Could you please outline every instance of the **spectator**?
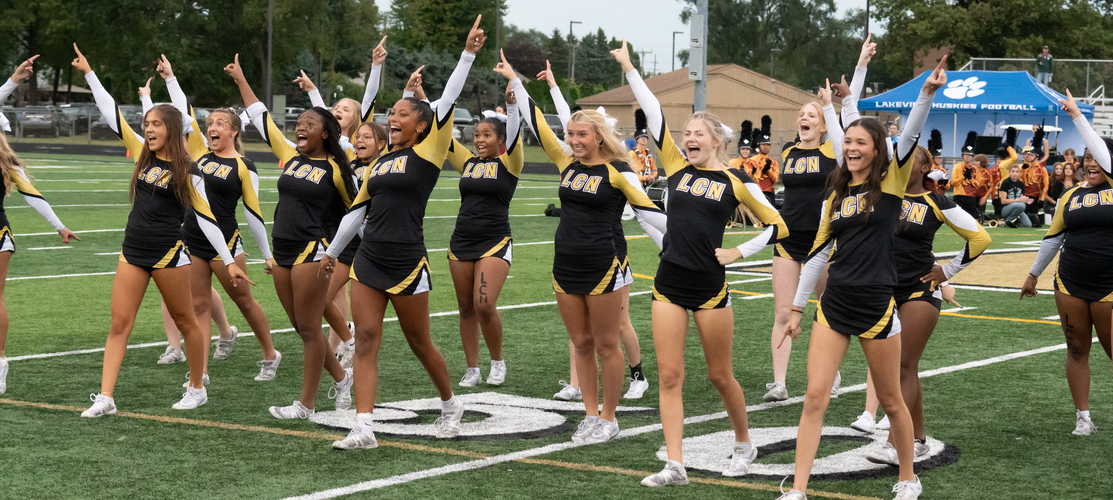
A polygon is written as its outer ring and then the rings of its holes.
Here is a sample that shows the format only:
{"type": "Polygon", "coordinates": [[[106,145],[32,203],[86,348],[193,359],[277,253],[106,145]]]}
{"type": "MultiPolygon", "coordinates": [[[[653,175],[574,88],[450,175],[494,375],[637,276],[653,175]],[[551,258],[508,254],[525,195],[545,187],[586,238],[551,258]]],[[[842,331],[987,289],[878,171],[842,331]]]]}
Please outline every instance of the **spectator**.
{"type": "Polygon", "coordinates": [[[1041,125],[1037,124],[1033,124],[1032,126],[1033,138],[1026,139],[1026,147],[1031,147],[1039,159],[1039,163],[1046,167],[1046,163],[1049,156],[1049,149],[1047,140],[1045,134],[1041,125]],[[1036,144],[1033,144],[1033,140],[1035,140],[1036,144]]]}
{"type": "Polygon", "coordinates": [[[657,170],[653,156],[647,151],[648,136],[647,123],[644,112],[639,108],[635,113],[635,122],[636,126],[635,139],[636,143],[635,147],[628,152],[630,160],[629,165],[637,175],[643,187],[653,183],[657,178],[657,170]]]}
{"type": "Polygon", "coordinates": [[[977,205],[977,217],[980,222],[984,222],[986,218],[986,203],[990,196],[997,193],[991,193],[991,186],[993,181],[988,162],[988,157],[983,154],[974,155],[974,163],[976,167],[974,175],[979,187],[974,190],[972,195],[975,197],[977,205]]]}
{"type": "Polygon", "coordinates": [[[1042,49],[1042,53],[1036,57],[1037,81],[1048,86],[1053,76],[1053,58],[1049,53],[1048,46],[1044,45],[1042,49]]]}
{"type": "Polygon", "coordinates": [[[746,120],[741,123],[739,132],[738,147],[739,157],[731,160],[728,164],[728,168],[741,170],[749,174],[749,163],[752,152],[753,140],[753,136],[752,121],[746,120]]]}
{"type": "Polygon", "coordinates": [[[1064,191],[1078,185],[1081,181],[1078,176],[1078,172],[1074,164],[1068,163],[1064,163],[1064,191]]]}
{"type": "Polygon", "coordinates": [[[951,178],[951,185],[953,189],[953,201],[970,215],[976,219],[980,218],[979,203],[979,192],[983,191],[984,184],[987,179],[979,174],[981,170],[975,162],[974,152],[977,140],[977,132],[970,131],[961,150],[962,160],[953,167],[951,178]]]}
{"type": "Polygon", "coordinates": [[[779,167],[778,162],[768,156],[771,146],[771,117],[765,114],[762,118],[762,125],[760,130],[754,131],[752,142],[758,146],[758,154],[750,159],[748,173],[765,195],[770,205],[775,205],[774,185],[779,181],[779,167]]]}
{"type": "Polygon", "coordinates": [[[888,127],[889,133],[889,139],[895,147],[898,141],[900,133],[900,129],[899,125],[895,122],[891,122],[888,127]]]}
{"type": "Polygon", "coordinates": [[[1064,163],[1054,163],[1052,174],[1050,178],[1048,192],[1048,200],[1055,200],[1055,202],[1047,201],[1044,202],[1044,212],[1048,214],[1054,214],[1057,201],[1066,189],[1066,173],[1064,163]]]}
{"type": "Polygon", "coordinates": [[[1039,163],[1037,152],[1029,145],[1022,150],[1024,163],[1021,167],[1020,179],[1025,185],[1024,195],[1028,198],[1026,212],[1032,217],[1032,227],[1042,227],[1042,221],[1039,217],[1039,210],[1043,201],[1051,200],[1053,205],[1058,200],[1052,200],[1048,197],[1049,179],[1047,170],[1039,163]]]}
{"type": "Polygon", "coordinates": [[[1003,206],[1002,217],[1008,227],[1032,227],[1032,223],[1025,215],[1026,207],[1032,200],[1024,195],[1026,186],[1020,179],[1021,168],[1013,164],[1009,169],[1009,177],[1000,183],[999,197],[1003,206]]]}

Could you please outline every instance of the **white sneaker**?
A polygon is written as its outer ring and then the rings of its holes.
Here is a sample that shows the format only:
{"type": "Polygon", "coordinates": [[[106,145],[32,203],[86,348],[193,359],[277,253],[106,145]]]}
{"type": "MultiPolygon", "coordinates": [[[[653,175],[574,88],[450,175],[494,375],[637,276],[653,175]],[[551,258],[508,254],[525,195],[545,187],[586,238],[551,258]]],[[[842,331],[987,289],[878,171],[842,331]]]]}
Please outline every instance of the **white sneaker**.
{"type": "Polygon", "coordinates": [[[315,410],[306,408],[300,401],[294,401],[292,405],[283,407],[273,406],[269,408],[269,412],[277,419],[305,419],[314,414],[315,410]]]}
{"type": "Polygon", "coordinates": [[[899,466],[899,460],[897,451],[891,443],[885,441],[879,451],[870,452],[866,454],[866,459],[872,463],[899,466]]]}
{"type": "Polygon", "coordinates": [[[595,444],[608,441],[615,437],[619,432],[619,427],[616,420],[612,422],[600,418],[589,435],[583,437],[583,444],[595,444]]]}
{"type": "Polygon", "coordinates": [[[669,485],[683,485],[688,484],[688,479],[684,466],[679,462],[672,460],[668,460],[665,465],[662,471],[644,478],[641,482],[642,486],[657,487],[661,487],[669,485]]]}
{"type": "Polygon", "coordinates": [[[335,449],[345,450],[364,449],[372,449],[378,447],[377,439],[373,436],[368,436],[358,427],[351,430],[347,436],[342,440],[334,441],[331,446],[335,449]]]}
{"type": "Polygon", "coordinates": [[[460,381],[458,385],[462,387],[474,387],[481,381],[482,377],[478,367],[469,367],[460,381]]]}
{"type": "Polygon", "coordinates": [[[623,399],[640,399],[649,386],[648,382],[643,378],[630,378],[630,385],[628,391],[624,394],[623,399]]]}
{"type": "Polygon", "coordinates": [[[782,495],[776,500],[807,500],[805,493],[794,489],[787,492],[782,492],[782,495]]]}
{"type": "Polygon", "coordinates": [[[89,418],[102,417],[100,416],[115,414],[117,411],[113,398],[99,394],[94,395],[90,394],[90,399],[94,404],[80,415],[83,417],[89,418]]]}
{"type": "Polygon", "coordinates": [[[863,412],[850,426],[851,428],[868,434],[873,432],[877,426],[874,421],[874,417],[867,412],[863,412]]]}
{"type": "Polygon", "coordinates": [[[574,387],[563,380],[559,380],[559,384],[563,387],[560,391],[553,395],[553,399],[565,401],[576,400],[581,400],[582,396],[581,392],[578,388],[574,387]]]}
{"type": "Polygon", "coordinates": [[[157,364],[164,365],[169,364],[173,364],[187,361],[183,350],[168,346],[165,351],[158,359],[157,364]]]}
{"type": "Polygon", "coordinates": [[[572,435],[571,440],[573,443],[580,444],[584,444],[584,438],[592,433],[599,420],[598,416],[586,416],[580,423],[577,428],[576,432],[572,435]]]}
{"type": "Polygon", "coordinates": [[[227,339],[223,338],[218,339],[213,357],[214,360],[223,360],[228,358],[232,350],[233,346],[238,334],[238,328],[234,326],[231,326],[231,337],[227,339]]]}
{"type": "Polygon", "coordinates": [[[919,480],[918,475],[912,480],[899,482],[894,486],[892,491],[896,494],[893,500],[916,500],[923,491],[922,486],[919,480]]]}
{"type": "Polygon", "coordinates": [[[460,422],[464,412],[464,408],[462,402],[456,399],[456,403],[448,408],[442,407],[442,414],[434,423],[437,438],[453,438],[458,436],[461,429],[460,422]]]}
{"type": "MultiPolygon", "coordinates": [[[[1076,420],[1076,427],[1072,433],[1073,435],[1084,436],[1090,435],[1097,430],[1091,419],[1083,416],[1078,416],[1076,420]]],[[[0,393],[2,393],[1,389],[0,393]]]]}
{"type": "Polygon", "coordinates": [[[926,439],[923,441],[918,440],[914,440],[914,460],[927,454],[930,450],[930,446],[926,443],[926,439]]]}
{"type": "Polygon", "coordinates": [[[352,403],[351,390],[354,380],[352,373],[345,371],[345,378],[339,382],[335,382],[328,392],[328,399],[335,399],[335,410],[346,410],[350,408],[352,403]]]}
{"type": "Polygon", "coordinates": [[[886,415],[876,424],[876,428],[880,430],[889,430],[891,426],[889,419],[887,415],[886,415]]]}
{"type": "Polygon", "coordinates": [[[0,394],[4,394],[6,391],[6,377],[8,373],[9,369],[9,364],[6,358],[0,358],[0,394]]]}
{"type": "MultiPolygon", "coordinates": [[[[347,370],[352,368],[354,364],[354,343],[342,342],[338,345],[336,354],[343,369],[347,370]]],[[[354,342],[354,324],[348,321],[349,332],[352,333],[354,342]]]]}
{"type": "Polygon", "coordinates": [[[837,371],[836,375],[831,391],[831,398],[835,399],[839,397],[839,391],[841,383],[841,371],[837,371]]]}
{"type": "MultiPolygon", "coordinates": [[[[206,372],[202,377],[202,387],[210,385],[210,380],[209,376],[206,372]]],[[[189,388],[190,371],[186,373],[186,382],[181,386],[184,388],[189,388]]]]}
{"type": "Polygon", "coordinates": [[[722,476],[731,477],[745,476],[748,472],[748,469],[757,455],[757,448],[748,443],[744,444],[735,442],[732,451],[732,458],[730,466],[722,472],[722,476]]]}
{"type": "Polygon", "coordinates": [[[763,396],[763,400],[767,402],[778,401],[782,401],[788,399],[788,394],[787,389],[784,383],[778,383],[767,383],[766,385],[768,392],[763,396]]]}
{"type": "Polygon", "coordinates": [[[195,409],[207,403],[207,392],[205,388],[197,389],[190,387],[188,387],[181,400],[173,405],[172,408],[178,410],[182,410],[195,409]]]}
{"type": "Polygon", "coordinates": [[[282,357],[281,353],[276,350],[275,353],[276,354],[275,359],[270,361],[264,360],[257,361],[257,364],[260,368],[260,373],[253,379],[257,381],[269,381],[274,379],[276,375],[276,371],[280,364],[282,357]]]}
{"type": "Polygon", "coordinates": [[[491,367],[486,383],[490,385],[500,385],[505,382],[506,372],[506,366],[504,360],[497,361],[491,360],[491,367]]]}

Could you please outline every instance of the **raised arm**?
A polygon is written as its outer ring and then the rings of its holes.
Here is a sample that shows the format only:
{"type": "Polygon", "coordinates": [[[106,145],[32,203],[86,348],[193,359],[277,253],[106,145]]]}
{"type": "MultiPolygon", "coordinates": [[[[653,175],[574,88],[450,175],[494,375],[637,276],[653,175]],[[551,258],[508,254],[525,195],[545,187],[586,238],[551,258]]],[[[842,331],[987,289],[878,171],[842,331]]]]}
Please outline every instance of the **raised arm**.
{"type": "MultiPolygon", "coordinates": [[[[35,55],[22,62],[17,68],[13,74],[0,88],[0,105],[18,88],[19,83],[33,73],[33,63],[40,55],[35,55]]],[[[11,131],[10,123],[4,114],[0,113],[0,127],[5,131],[11,131]]]]}
{"type": "Polygon", "coordinates": [[[908,120],[901,133],[895,153],[898,160],[905,158],[915,148],[929,113],[936,90],[946,84],[947,80],[945,71],[947,56],[944,56],[930,75],[926,80],[916,102],[910,112],[908,120]]]}
{"type": "Polygon", "coordinates": [[[1069,89],[1066,89],[1066,100],[1059,100],[1063,108],[1071,117],[1085,144],[1093,157],[1108,177],[1113,177],[1113,162],[1111,158],[1110,149],[1106,142],[1093,129],[1091,125],[1081,112],[1069,89]]]}
{"type": "Polygon", "coordinates": [[[844,130],[840,124],[838,115],[835,111],[831,100],[833,95],[830,82],[827,79],[825,88],[819,89],[818,96],[822,106],[827,132],[828,141],[831,143],[836,159],[837,164],[841,166],[843,162],[843,152],[844,130]]]}
{"type": "Polygon", "coordinates": [[[476,53],[483,45],[486,39],[483,30],[478,27],[483,16],[479,15],[476,20],[468,36],[465,49],[456,67],[446,83],[441,97],[433,104],[437,121],[444,120],[455,104],[456,99],[462,91],[476,53]]]}
{"type": "Polygon", "coordinates": [[[571,154],[571,148],[558,138],[545,121],[540,109],[530,97],[521,81],[506,60],[505,55],[500,52],[501,62],[496,66],[495,71],[509,80],[516,99],[521,101],[518,107],[525,123],[529,124],[535,135],[538,139],[547,156],[557,165],[559,171],[563,172],[574,160],[571,154]]]}
{"type": "Polygon", "coordinates": [[[285,163],[298,154],[296,147],[287,141],[283,133],[274,123],[265,105],[259,101],[244,76],[238,60],[238,54],[236,54],[233,62],[225,67],[224,71],[232,77],[238,88],[249,116],[252,122],[260,121],[257,125],[264,139],[281,162],[285,163]]]}
{"type": "Polygon", "coordinates": [[[110,128],[124,144],[137,162],[143,149],[144,140],[140,135],[134,132],[124,119],[115,101],[99,81],[86,59],[74,43],[74,49],[77,57],[71,63],[74,67],[83,73],[93,95],[99,110],[105,118],[110,128]]]}
{"type": "Polygon", "coordinates": [[[538,73],[536,77],[537,81],[546,81],[550,89],[550,95],[553,101],[559,118],[563,127],[567,128],[568,121],[572,112],[560,89],[552,72],[550,63],[546,59],[546,70],[538,73]]]}
{"type": "Polygon", "coordinates": [[[380,84],[382,67],[387,55],[384,45],[387,36],[384,35],[382,39],[372,52],[372,65],[361,104],[361,122],[367,122],[372,118],[372,114],[380,84]]]}
{"type": "Polygon", "coordinates": [[[625,38],[622,47],[609,52],[620,64],[634,93],[639,105],[645,113],[649,130],[659,151],[662,166],[668,176],[684,168],[689,163],[674,141],[665,121],[662,109],[659,102],[642,79],[640,75],[631,62],[625,38]]]}
{"type": "Polygon", "coordinates": [[[164,53],[157,62],[157,70],[160,75],[165,81],[172,105],[182,113],[184,124],[188,125],[191,121],[190,116],[190,110],[188,104],[188,100],[177,79],[173,73],[171,65],[164,53]]]}

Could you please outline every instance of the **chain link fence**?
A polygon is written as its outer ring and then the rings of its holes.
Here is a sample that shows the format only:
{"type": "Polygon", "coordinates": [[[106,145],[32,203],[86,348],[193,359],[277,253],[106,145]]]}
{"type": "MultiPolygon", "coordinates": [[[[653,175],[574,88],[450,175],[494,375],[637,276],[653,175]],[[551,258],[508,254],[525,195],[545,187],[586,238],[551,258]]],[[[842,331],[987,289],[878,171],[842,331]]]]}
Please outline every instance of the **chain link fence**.
{"type": "MultiPolygon", "coordinates": [[[[1053,75],[1048,86],[1062,94],[1068,88],[1076,98],[1103,98],[1108,94],[1113,98],[1113,60],[1054,59],[1053,64],[1053,75]]],[[[1035,56],[1029,59],[1013,58],[973,58],[959,70],[1010,71],[1025,71],[1036,77],[1036,67],[1035,56]]]]}

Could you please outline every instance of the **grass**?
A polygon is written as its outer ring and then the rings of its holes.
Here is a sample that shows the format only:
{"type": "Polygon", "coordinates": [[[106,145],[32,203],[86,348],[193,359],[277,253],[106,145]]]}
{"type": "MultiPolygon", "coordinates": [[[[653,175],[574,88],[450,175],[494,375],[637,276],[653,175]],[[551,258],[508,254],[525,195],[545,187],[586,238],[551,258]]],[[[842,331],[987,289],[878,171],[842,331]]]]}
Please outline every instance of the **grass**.
{"type": "MultiPolygon", "coordinates": [[[[163,347],[132,348],[124,363],[115,396],[122,415],[92,420],[76,418],[100,384],[100,352],[11,362],[7,393],[0,398],[0,456],[4,497],[276,498],[305,494],[568,441],[570,430],[529,439],[444,441],[381,436],[378,450],[353,453],[333,452],[328,444],[343,433],[306,421],[275,421],[265,408],[288,403],[300,393],[301,345],[294,333],[276,333],[275,344],[285,357],[275,382],[253,382],[261,352],[252,337],[240,338],[229,360],[211,362],[210,403],[194,411],[178,412],[169,408],[180,396],[187,366],[154,364],[163,347]]],[[[923,379],[928,434],[961,450],[956,463],[921,472],[927,499],[979,498],[988,492],[1008,498],[1075,498],[1113,489],[1108,469],[1113,392],[1108,357],[1098,347],[1093,350],[1092,413],[1100,431],[1086,438],[1070,436],[1073,412],[1063,371],[1063,350],[923,379]]],[[[7,198],[7,211],[18,249],[11,262],[5,298],[11,319],[8,357],[103,347],[110,319],[111,275],[24,279],[30,277],[112,272],[123,232],[81,232],[124,228],[129,209],[126,191],[132,166],[124,158],[24,155],[41,189],[62,220],[83,239],[68,249],[31,249],[63,246],[50,229],[19,197],[7,198]]],[[[657,430],[602,445],[570,449],[356,494],[354,498],[504,497],[775,498],[776,480],[723,481],[719,475],[690,470],[693,485],[652,491],[638,485],[639,473],[661,470],[655,453],[664,440],[657,430]]],[[[927,370],[1063,343],[1060,327],[1043,318],[1057,314],[1051,295],[1017,303],[1017,294],[961,289],[958,296],[970,316],[1025,319],[1033,322],[943,316],[919,366],[927,370]]],[[[504,386],[460,389],[459,394],[493,391],[548,400],[567,376],[567,336],[555,305],[502,310],[508,377],[504,386]]],[[[545,217],[513,217],[514,263],[499,305],[544,303],[554,300],[551,286],[552,244],[520,245],[551,240],[558,220],[545,217]]],[[[745,294],[735,294],[734,370],[751,406],[758,404],[771,375],[768,337],[773,318],[771,299],[740,300],[745,294]]],[[[425,230],[433,276],[430,311],[449,312],[457,309],[444,253],[459,205],[455,173],[445,171],[429,204],[425,230]]],[[[436,397],[434,389],[394,323],[387,323],[381,353],[379,403],[436,397]]],[[[699,340],[691,335],[686,350],[685,415],[698,416],[722,411],[722,404],[706,377],[699,340]]],[[[650,329],[650,299],[644,294],[631,298],[631,318],[638,333],[651,390],[635,405],[657,408],[656,369],[650,329]]],[[[526,175],[521,182],[510,214],[535,216],[556,199],[556,175],[526,175]]],[[[453,379],[464,373],[456,315],[433,316],[431,334],[447,360],[453,379]]],[[[878,478],[811,482],[812,489],[848,495],[888,498],[896,471],[878,478]]],[[[150,286],[130,343],[164,342],[157,291],[150,286]]],[[[259,285],[252,290],[275,330],[290,327],[261,264],[248,264],[248,272],[259,285]]],[[[751,412],[750,428],[797,426],[801,406],[795,404],[751,412]]],[[[826,424],[846,427],[862,410],[865,392],[851,392],[830,403],[826,424]]],[[[629,240],[634,272],[653,276],[658,250],[646,237],[629,240]]],[[[806,382],[806,344],[802,338],[789,365],[789,393],[801,396],[806,382]]],[[[993,248],[1024,248],[1007,243],[1040,240],[1041,230],[992,228],[993,248]]],[[[852,346],[842,367],[844,387],[864,382],[865,365],[860,348],[852,346]]],[[[264,170],[261,183],[264,214],[273,212],[277,171],[264,170]]],[[[687,437],[729,430],[725,418],[686,426],[687,437]]],[[[624,430],[657,423],[655,414],[623,414],[619,422],[624,430]]],[[[935,242],[938,252],[959,250],[962,240],[944,228],[935,242]]],[[[1017,286],[1028,269],[1004,268],[994,286],[1017,286]]],[[[771,293],[768,280],[734,285],[732,289],[753,294],[771,293]]],[[[760,456],[758,463],[791,463],[792,450],[760,456]]],[[[825,441],[820,456],[841,453],[851,444],[825,441]]],[[[246,332],[246,324],[226,297],[229,320],[246,332]]],[[[323,382],[317,409],[332,409],[323,382]]],[[[637,278],[631,291],[649,291],[651,280],[637,278]]],[[[258,254],[250,232],[244,230],[245,250],[258,254]]],[[[643,234],[632,220],[625,227],[630,237],[643,234]]],[[[750,235],[729,234],[725,242],[735,245],[750,235]]],[[[996,265],[988,254],[970,267],[996,265]]],[[[487,349],[481,349],[481,369],[487,371],[487,349]]],[[[751,260],[769,259],[769,250],[751,260]]],[[[470,411],[468,421],[483,417],[470,411]]]]}

